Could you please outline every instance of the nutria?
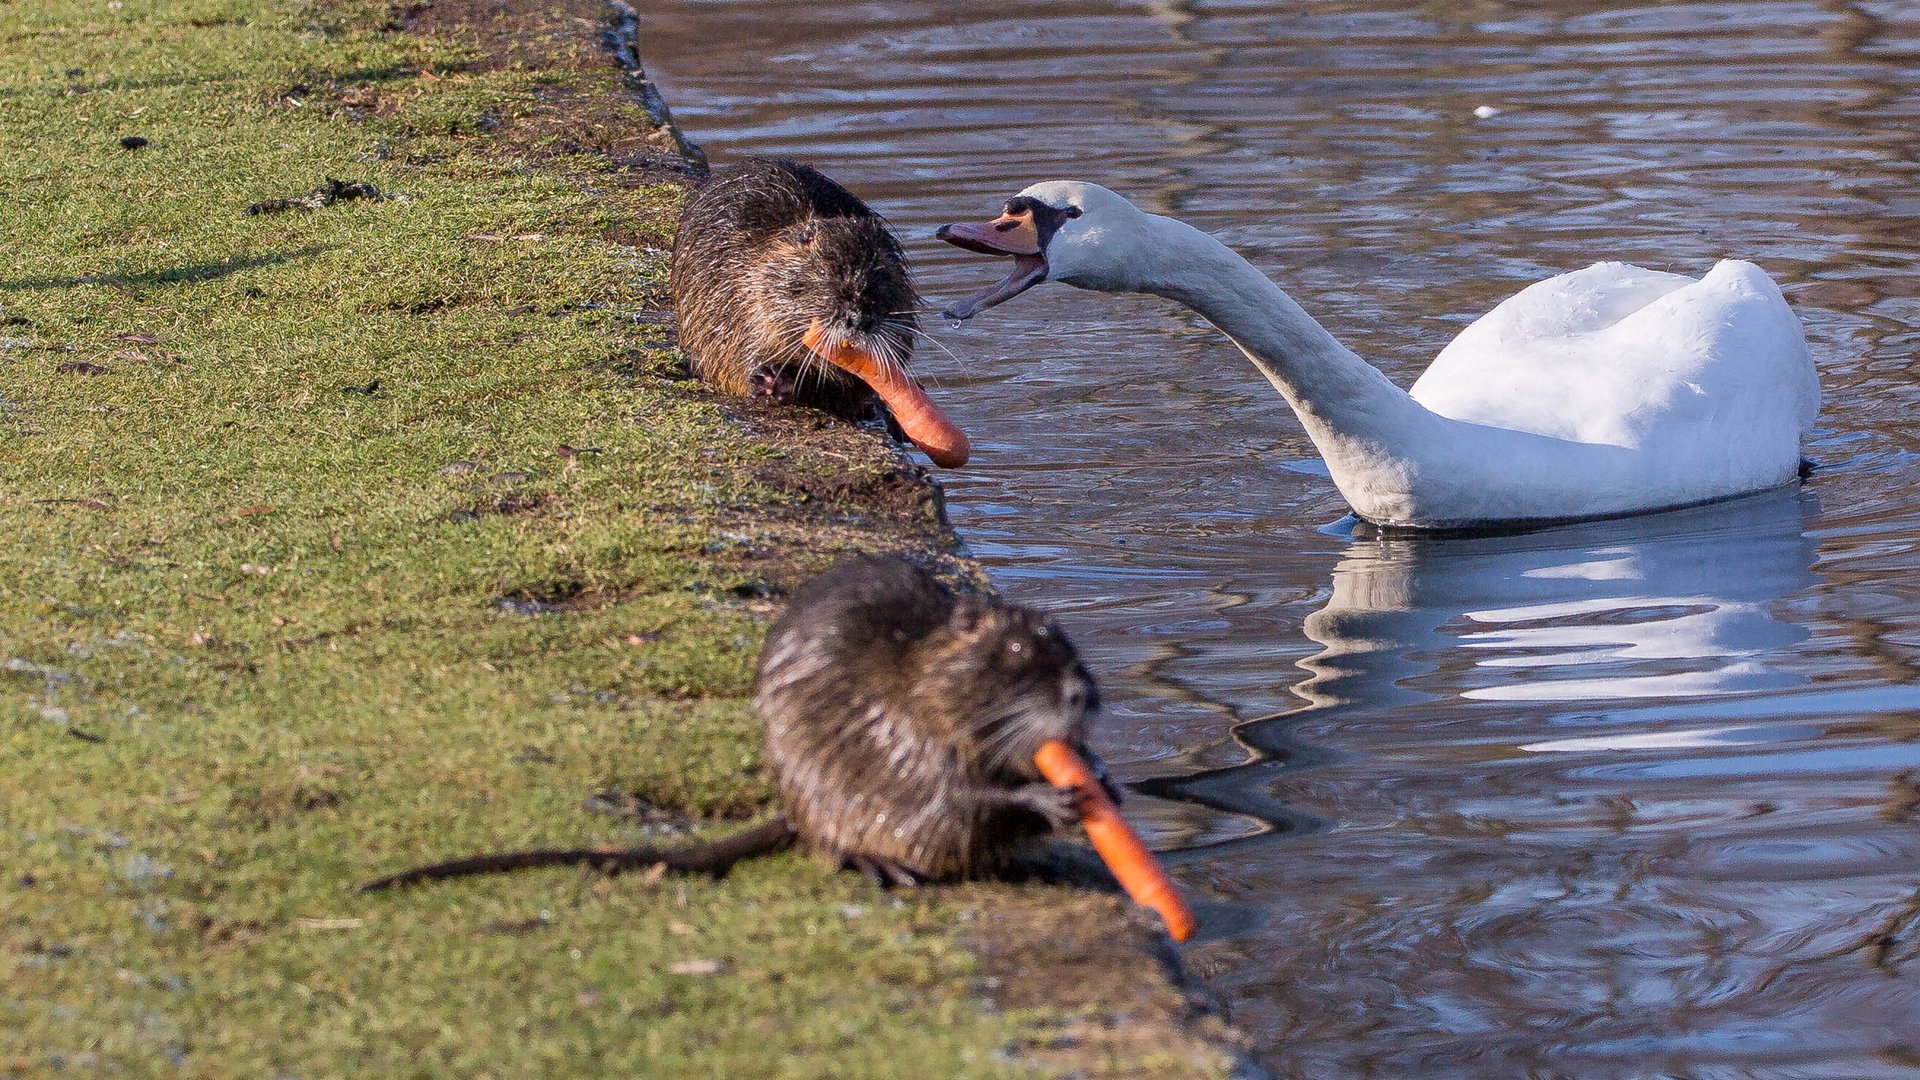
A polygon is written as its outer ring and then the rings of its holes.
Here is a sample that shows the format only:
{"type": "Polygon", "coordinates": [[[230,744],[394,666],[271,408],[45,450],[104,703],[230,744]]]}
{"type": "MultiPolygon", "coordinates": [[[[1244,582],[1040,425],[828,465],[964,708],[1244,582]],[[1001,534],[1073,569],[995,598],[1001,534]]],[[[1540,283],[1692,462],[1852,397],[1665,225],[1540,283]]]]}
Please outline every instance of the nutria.
{"type": "Polygon", "coordinates": [[[715,171],[686,204],[679,220],[670,277],[680,345],[691,359],[694,374],[730,394],[765,396],[817,408],[852,421],[891,412],[901,431],[943,466],[965,463],[966,438],[936,409],[908,373],[920,304],[902,248],[881,217],[848,190],[811,167],[784,160],[753,159],[715,171]]]}
{"type": "Polygon", "coordinates": [[[434,879],[544,866],[583,865],[609,872],[657,866],[676,872],[722,875],[738,860],[784,848],[796,841],[838,867],[856,868],[884,886],[1002,875],[1019,845],[1075,820],[1075,794],[1047,785],[1032,761],[1040,742],[1061,738],[1099,767],[1085,743],[1090,715],[1099,707],[1097,687],[1072,646],[1054,623],[1036,611],[986,597],[956,595],[926,572],[896,558],[863,557],[847,560],[804,585],[770,632],[760,658],[754,707],[766,723],[766,757],[776,776],[782,812],[769,822],[708,844],[665,850],[647,848],[544,850],[478,856],[403,871],[368,884],[364,891],[434,879]]]}

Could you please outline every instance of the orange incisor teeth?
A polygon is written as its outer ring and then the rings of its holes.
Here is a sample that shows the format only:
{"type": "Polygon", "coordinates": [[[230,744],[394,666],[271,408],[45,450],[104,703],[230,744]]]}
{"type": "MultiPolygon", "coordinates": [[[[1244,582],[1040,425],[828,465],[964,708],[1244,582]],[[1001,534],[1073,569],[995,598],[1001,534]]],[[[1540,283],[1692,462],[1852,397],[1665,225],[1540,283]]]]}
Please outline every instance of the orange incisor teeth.
{"type": "Polygon", "coordinates": [[[965,464],[971,454],[968,438],[925,393],[918,383],[898,365],[887,362],[867,351],[849,343],[831,343],[823,325],[817,319],[803,336],[803,344],[817,355],[856,376],[872,388],[891,412],[903,432],[939,466],[951,468],[965,464]]]}

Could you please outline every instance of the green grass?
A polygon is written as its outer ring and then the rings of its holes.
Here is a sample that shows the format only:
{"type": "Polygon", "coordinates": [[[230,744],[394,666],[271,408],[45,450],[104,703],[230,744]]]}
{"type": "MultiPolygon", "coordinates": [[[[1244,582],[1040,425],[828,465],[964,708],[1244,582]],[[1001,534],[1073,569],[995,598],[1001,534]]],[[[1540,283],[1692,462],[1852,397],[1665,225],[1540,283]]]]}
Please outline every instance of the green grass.
{"type": "Polygon", "coordinates": [[[668,229],[678,190],[629,182],[593,156],[510,151],[487,133],[533,111],[540,88],[581,83],[580,72],[475,67],[461,47],[380,29],[380,9],[251,0],[0,0],[0,648],[0,1075],[231,1076],[985,1076],[1029,1070],[989,1051],[1058,1019],[1047,1009],[995,1013],[968,991],[976,962],[960,944],[969,889],[897,901],[794,855],[750,865],[722,884],[537,873],[361,898],[353,884],[416,859],[512,845],[638,839],[637,827],[580,809],[588,793],[618,788],[687,815],[739,819],[769,804],[747,692],[768,606],[751,598],[762,561],[823,565],[835,546],[886,544],[890,522],[806,505],[768,469],[887,469],[877,446],[852,465],[756,440],[674,371],[656,322],[664,255],[607,240],[622,229],[668,229]],[[308,192],[328,175],[377,184],[390,199],[249,217],[250,202],[308,192]],[[502,611],[500,597],[567,599],[554,615],[502,611]]]}

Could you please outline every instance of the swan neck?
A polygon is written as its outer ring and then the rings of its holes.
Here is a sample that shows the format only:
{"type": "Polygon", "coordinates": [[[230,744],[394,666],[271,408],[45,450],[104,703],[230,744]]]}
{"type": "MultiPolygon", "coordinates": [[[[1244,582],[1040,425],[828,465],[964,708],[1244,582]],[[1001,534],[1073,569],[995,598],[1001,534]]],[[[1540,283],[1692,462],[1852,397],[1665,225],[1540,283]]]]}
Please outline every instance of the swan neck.
{"type": "Polygon", "coordinates": [[[1190,307],[1227,335],[1291,404],[1338,480],[1341,470],[1376,469],[1395,457],[1414,452],[1409,440],[1422,436],[1437,418],[1340,342],[1267,276],[1215,238],[1174,218],[1152,217],[1149,233],[1157,255],[1145,290],[1190,307]]]}

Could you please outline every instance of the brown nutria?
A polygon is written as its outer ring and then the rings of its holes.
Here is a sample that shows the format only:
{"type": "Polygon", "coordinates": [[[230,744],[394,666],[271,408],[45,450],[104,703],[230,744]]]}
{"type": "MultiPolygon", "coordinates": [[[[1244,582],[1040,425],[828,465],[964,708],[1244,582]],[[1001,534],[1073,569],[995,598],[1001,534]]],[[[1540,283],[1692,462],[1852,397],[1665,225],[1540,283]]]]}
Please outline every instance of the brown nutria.
{"type": "Polygon", "coordinates": [[[371,882],[362,891],[429,880],[534,867],[584,865],[610,872],[663,865],[668,871],[722,875],[738,860],[799,843],[837,866],[856,868],[883,885],[976,878],[1004,873],[1018,846],[1075,820],[1076,795],[1045,783],[1032,759],[1043,740],[1062,739],[1099,766],[1085,744],[1090,716],[1099,706],[1097,687],[1069,641],[1052,621],[1036,611],[986,597],[956,595],[923,570],[896,558],[864,557],[847,560],[804,585],[770,632],[760,658],[754,707],[766,724],[766,756],[776,776],[782,812],[769,822],[710,843],[675,849],[558,849],[483,855],[411,869],[371,882]]]}
{"type": "Polygon", "coordinates": [[[881,217],[848,190],[816,170],[791,161],[752,159],[715,171],[688,201],[679,220],[670,280],[680,343],[700,378],[735,396],[770,396],[857,420],[890,409],[900,431],[942,465],[962,465],[968,456],[965,436],[936,408],[908,373],[920,304],[902,248],[881,217]]]}

